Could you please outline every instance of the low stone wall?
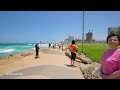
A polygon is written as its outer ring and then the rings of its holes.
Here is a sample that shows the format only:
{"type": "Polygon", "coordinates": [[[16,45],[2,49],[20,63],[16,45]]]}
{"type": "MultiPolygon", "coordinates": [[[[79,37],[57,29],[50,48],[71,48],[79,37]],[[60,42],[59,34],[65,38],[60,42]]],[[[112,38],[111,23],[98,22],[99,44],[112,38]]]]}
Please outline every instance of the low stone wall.
{"type": "MultiPolygon", "coordinates": [[[[0,59],[0,65],[4,64],[15,61],[19,60],[21,58],[31,55],[35,53],[35,50],[30,50],[32,51],[25,52],[20,54],[12,55],[1,58],[0,59]]],[[[40,51],[43,51],[49,49],[47,48],[41,48],[40,51]]]]}
{"type": "Polygon", "coordinates": [[[23,57],[31,55],[36,51],[30,51],[22,53],[21,52],[21,56],[25,56],[23,57]]]}
{"type": "Polygon", "coordinates": [[[100,64],[96,62],[91,63],[93,64],[88,64],[80,63],[80,68],[85,79],[102,79],[102,77],[100,75],[100,71],[98,72],[99,67],[100,69],[100,64]]]}
{"type": "MultiPolygon", "coordinates": [[[[82,63],[87,64],[91,64],[92,62],[92,60],[88,57],[86,57],[82,52],[79,56],[79,54],[76,54],[76,59],[83,61],[82,62],[82,63]]],[[[66,50],[65,55],[68,56],[70,59],[71,55],[71,52],[67,51],[66,50]]]]}
{"type": "MultiPolygon", "coordinates": [[[[75,61],[78,61],[80,64],[80,70],[81,70],[83,75],[85,79],[102,79],[101,75],[100,77],[100,72],[99,67],[100,69],[100,64],[96,62],[93,62],[90,58],[86,56],[82,53],[80,55],[78,54],[77,53],[75,61]]],[[[70,59],[71,55],[71,52],[67,51],[66,50],[65,55],[68,56],[70,59]]]]}

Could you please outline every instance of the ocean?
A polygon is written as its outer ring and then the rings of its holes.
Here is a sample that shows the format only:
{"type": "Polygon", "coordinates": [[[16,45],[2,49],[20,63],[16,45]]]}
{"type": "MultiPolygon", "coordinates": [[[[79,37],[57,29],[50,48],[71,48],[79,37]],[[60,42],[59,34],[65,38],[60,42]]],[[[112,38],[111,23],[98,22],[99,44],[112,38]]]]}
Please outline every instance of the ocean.
{"type": "MultiPolygon", "coordinates": [[[[0,58],[11,55],[20,54],[20,53],[28,51],[36,49],[35,48],[35,44],[33,43],[0,43],[0,58]]],[[[48,44],[42,44],[41,43],[40,48],[48,47],[48,44]]]]}

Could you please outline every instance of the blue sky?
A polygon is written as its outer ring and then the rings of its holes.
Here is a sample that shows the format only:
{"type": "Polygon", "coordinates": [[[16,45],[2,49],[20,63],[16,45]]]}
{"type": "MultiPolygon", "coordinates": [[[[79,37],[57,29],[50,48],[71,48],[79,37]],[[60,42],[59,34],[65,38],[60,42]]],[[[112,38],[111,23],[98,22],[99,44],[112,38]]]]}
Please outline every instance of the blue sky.
{"type": "MultiPolygon", "coordinates": [[[[36,42],[41,41],[45,43],[52,42],[56,42],[61,41],[68,37],[69,34],[75,37],[76,38],[80,37],[81,40],[82,38],[82,11],[0,11],[0,43],[6,43],[27,42],[31,42],[35,43],[36,42]]],[[[85,11],[85,15],[84,20],[85,18],[84,25],[84,34],[86,37],[86,34],[89,30],[93,30],[93,39],[100,40],[106,40],[107,34],[108,36],[108,27],[116,27],[120,26],[120,11],[85,11]]]]}

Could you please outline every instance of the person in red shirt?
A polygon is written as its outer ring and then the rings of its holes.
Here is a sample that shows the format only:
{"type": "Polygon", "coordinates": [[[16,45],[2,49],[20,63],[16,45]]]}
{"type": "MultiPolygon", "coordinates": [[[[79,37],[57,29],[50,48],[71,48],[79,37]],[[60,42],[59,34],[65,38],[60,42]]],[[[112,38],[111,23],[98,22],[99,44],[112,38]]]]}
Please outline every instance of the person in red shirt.
{"type": "Polygon", "coordinates": [[[75,66],[75,60],[78,47],[77,46],[75,43],[75,40],[72,40],[72,43],[69,48],[71,52],[71,66],[75,66]]]}

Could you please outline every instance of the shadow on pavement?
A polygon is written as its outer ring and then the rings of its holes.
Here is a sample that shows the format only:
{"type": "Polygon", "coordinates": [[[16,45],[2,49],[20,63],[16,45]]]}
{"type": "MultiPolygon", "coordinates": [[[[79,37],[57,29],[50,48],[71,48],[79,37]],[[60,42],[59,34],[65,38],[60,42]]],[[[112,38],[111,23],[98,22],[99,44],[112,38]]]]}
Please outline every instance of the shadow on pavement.
{"type": "Polygon", "coordinates": [[[13,72],[5,72],[7,73],[1,76],[0,75],[0,79],[12,79],[17,78],[22,76],[35,75],[40,75],[53,79],[81,79],[80,74],[79,76],[79,72],[76,72],[76,71],[69,68],[64,67],[60,66],[52,65],[39,65],[41,66],[36,66],[23,69],[13,72]]]}
{"type": "Polygon", "coordinates": [[[73,67],[73,65],[65,64],[63,65],[66,65],[68,67],[73,67]]]}

